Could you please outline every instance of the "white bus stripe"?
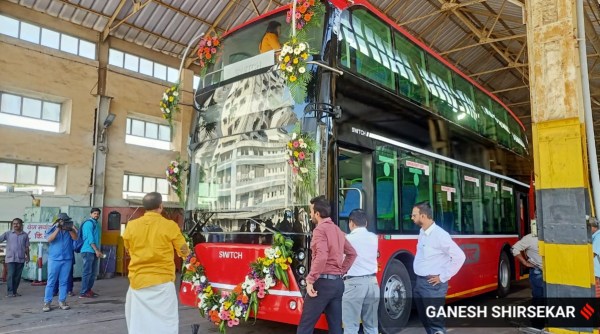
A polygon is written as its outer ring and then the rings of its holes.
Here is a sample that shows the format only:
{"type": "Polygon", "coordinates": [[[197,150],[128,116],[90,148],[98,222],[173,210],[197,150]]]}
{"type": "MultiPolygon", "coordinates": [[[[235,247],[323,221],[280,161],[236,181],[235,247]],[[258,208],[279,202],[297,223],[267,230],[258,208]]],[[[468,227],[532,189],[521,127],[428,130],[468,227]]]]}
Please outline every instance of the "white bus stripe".
{"type": "MultiPolygon", "coordinates": [[[[518,235],[514,234],[509,235],[505,234],[491,235],[455,235],[451,234],[449,235],[453,238],[461,239],[476,238],[480,239],[501,238],[518,238],[518,235]]],[[[416,240],[418,237],[418,235],[389,235],[389,239],[396,240],[416,240]]],[[[385,237],[388,234],[382,233],[385,237]]]]}
{"type": "MultiPolygon", "coordinates": [[[[447,161],[457,165],[481,172],[499,178],[506,180],[525,187],[529,188],[529,185],[503,175],[499,174],[456,160],[434,153],[412,146],[404,143],[366,131],[368,133],[367,137],[381,141],[403,148],[414,151],[421,154],[434,158],[447,161]]],[[[359,130],[363,131],[365,130],[360,129],[359,130]]]]}

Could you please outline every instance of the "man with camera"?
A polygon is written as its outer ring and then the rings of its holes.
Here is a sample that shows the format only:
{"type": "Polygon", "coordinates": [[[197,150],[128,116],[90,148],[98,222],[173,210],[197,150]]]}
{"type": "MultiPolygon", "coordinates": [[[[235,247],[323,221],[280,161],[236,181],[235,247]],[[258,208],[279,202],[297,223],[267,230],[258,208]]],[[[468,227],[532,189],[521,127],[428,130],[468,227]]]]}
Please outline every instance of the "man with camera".
{"type": "Polygon", "coordinates": [[[74,228],[72,219],[65,213],[60,213],[52,226],[46,232],[46,237],[49,244],[48,255],[48,277],[45,291],[43,311],[47,312],[51,310],[51,305],[55,285],[59,284],[59,308],[63,310],[71,309],[66,303],[67,293],[67,287],[69,275],[72,266],[73,254],[73,241],[78,238],[76,229],[74,228]]]}

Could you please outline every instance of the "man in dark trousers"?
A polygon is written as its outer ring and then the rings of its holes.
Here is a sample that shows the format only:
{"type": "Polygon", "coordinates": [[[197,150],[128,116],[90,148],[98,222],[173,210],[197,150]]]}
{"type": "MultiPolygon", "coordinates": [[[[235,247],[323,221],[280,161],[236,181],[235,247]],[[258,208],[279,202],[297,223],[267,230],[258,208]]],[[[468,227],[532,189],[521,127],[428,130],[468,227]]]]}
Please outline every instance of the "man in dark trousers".
{"type": "Polygon", "coordinates": [[[436,311],[444,305],[448,288],[448,282],[460,269],[465,262],[466,256],[460,247],[453,241],[448,233],[433,221],[433,212],[429,202],[422,202],[414,205],[411,216],[414,223],[421,228],[419,232],[416,254],[414,260],[413,267],[416,277],[414,292],[414,298],[419,317],[428,334],[446,334],[444,317],[428,317],[426,311],[428,307],[435,307],[436,311]]]}
{"type": "Polygon", "coordinates": [[[306,291],[308,296],[305,297],[302,315],[297,330],[297,334],[312,334],[316,323],[323,312],[326,316],[330,334],[342,334],[342,299],[344,291],[344,285],[342,278],[352,265],[357,256],[356,252],[340,229],[330,218],[331,208],[329,203],[323,195],[310,200],[310,212],[311,218],[317,225],[313,232],[311,243],[312,258],[311,269],[306,279],[307,283],[306,291]]]}
{"type": "Polygon", "coordinates": [[[5,232],[4,234],[0,235],[0,242],[7,241],[7,245],[5,261],[8,267],[7,290],[7,297],[12,297],[21,296],[17,291],[20,283],[24,264],[29,261],[29,239],[28,234],[23,231],[23,221],[19,218],[15,218],[12,222],[13,230],[5,232]]]}

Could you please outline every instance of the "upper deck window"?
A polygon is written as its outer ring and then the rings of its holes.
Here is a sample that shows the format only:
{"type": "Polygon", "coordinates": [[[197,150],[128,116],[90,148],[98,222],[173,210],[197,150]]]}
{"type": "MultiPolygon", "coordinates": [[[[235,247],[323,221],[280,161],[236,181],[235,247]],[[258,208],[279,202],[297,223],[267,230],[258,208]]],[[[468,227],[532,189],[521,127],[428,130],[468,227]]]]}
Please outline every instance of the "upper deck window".
{"type": "MultiPolygon", "coordinates": [[[[275,21],[281,24],[281,32],[278,38],[280,44],[282,45],[289,39],[291,32],[290,26],[286,21],[286,10],[252,23],[224,37],[218,52],[215,63],[208,67],[206,75],[200,83],[200,87],[204,87],[210,85],[256,70],[269,68],[276,63],[275,55],[268,59],[268,53],[260,54],[259,50],[259,46],[270,22],[275,21]]],[[[317,22],[302,30],[306,37],[309,45],[311,54],[316,54],[320,53],[323,36],[323,22],[317,22]]]]}

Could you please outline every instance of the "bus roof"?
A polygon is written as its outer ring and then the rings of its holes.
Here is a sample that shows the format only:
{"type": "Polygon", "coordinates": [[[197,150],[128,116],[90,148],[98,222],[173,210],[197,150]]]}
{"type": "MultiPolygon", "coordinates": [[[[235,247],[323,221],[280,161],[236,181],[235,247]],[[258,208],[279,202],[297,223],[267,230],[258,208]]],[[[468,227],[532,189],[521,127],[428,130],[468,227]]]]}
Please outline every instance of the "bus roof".
{"type": "MultiPolygon", "coordinates": [[[[370,3],[365,0],[356,0],[352,1],[342,0],[329,0],[330,3],[341,10],[348,8],[350,4],[364,6],[376,15],[405,36],[422,49],[424,50],[476,87],[500,104],[504,108],[505,108],[521,127],[523,130],[527,130],[520,119],[515,115],[511,109],[504,104],[501,100],[455,66],[442,57],[435,51],[417,39],[405,29],[399,26],[388,17],[382,13],[370,3]]],[[[286,10],[290,8],[291,4],[288,4],[265,13],[227,31],[223,36],[224,37],[251,24],[264,18],[286,10]]]]}

